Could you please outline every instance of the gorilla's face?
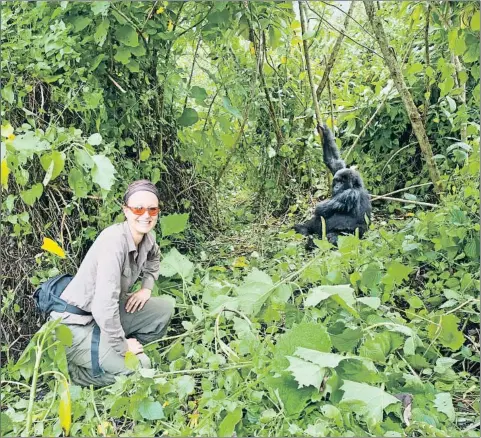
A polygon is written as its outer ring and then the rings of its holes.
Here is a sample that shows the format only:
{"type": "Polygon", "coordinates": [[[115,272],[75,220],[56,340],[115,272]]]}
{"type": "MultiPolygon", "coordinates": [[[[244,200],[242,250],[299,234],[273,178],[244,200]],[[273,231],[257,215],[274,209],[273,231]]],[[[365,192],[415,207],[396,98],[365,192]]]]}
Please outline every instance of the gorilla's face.
{"type": "Polygon", "coordinates": [[[355,188],[358,189],[363,187],[362,180],[359,174],[356,170],[349,168],[345,168],[336,172],[334,176],[333,181],[332,192],[334,196],[346,190],[355,188]]]}

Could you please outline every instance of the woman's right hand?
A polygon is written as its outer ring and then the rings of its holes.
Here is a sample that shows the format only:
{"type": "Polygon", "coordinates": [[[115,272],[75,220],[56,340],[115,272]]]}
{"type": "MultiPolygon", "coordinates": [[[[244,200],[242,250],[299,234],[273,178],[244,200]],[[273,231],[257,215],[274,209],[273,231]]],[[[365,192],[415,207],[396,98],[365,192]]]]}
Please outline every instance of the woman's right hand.
{"type": "Polygon", "coordinates": [[[133,352],[131,353],[135,354],[143,353],[143,347],[138,340],[134,338],[129,338],[131,339],[127,339],[128,349],[128,351],[133,352]]]}

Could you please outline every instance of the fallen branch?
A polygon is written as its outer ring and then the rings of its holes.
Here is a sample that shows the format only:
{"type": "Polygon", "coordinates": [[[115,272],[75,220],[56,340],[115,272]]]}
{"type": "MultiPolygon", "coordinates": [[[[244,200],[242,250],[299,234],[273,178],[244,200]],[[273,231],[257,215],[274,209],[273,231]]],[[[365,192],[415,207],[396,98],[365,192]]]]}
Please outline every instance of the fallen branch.
{"type": "Polygon", "coordinates": [[[122,93],[126,93],[126,91],[114,80],[112,76],[109,75],[111,74],[107,74],[108,77],[113,83],[122,93]]]}
{"type": "Polygon", "coordinates": [[[395,201],[403,203],[407,203],[412,204],[424,206],[435,208],[439,208],[439,205],[435,204],[418,201],[402,199],[400,198],[396,198],[385,196],[379,196],[374,199],[370,200],[372,202],[376,200],[384,200],[395,201]]]}
{"type": "Polygon", "coordinates": [[[429,183],[424,183],[411,186],[388,193],[384,195],[374,196],[376,197],[371,198],[371,202],[380,198],[383,196],[389,196],[398,193],[410,190],[411,189],[434,184],[431,182],[427,182],[429,183]]]}

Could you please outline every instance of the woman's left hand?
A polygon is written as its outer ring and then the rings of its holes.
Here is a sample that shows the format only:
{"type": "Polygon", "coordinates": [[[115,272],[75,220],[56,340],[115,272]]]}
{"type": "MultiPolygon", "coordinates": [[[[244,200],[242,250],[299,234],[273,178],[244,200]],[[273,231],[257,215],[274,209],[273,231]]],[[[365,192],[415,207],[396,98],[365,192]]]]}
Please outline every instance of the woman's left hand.
{"type": "Polygon", "coordinates": [[[126,303],[125,310],[129,313],[133,313],[138,310],[141,310],[144,306],[146,302],[150,299],[151,295],[151,290],[144,288],[131,295],[128,299],[126,303]]]}

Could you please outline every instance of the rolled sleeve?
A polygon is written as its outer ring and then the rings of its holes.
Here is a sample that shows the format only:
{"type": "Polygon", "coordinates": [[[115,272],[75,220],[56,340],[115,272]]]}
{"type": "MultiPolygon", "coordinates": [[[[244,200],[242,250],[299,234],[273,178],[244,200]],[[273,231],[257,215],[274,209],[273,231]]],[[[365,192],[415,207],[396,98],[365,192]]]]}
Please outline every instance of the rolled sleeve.
{"type": "Polygon", "coordinates": [[[159,278],[160,262],[160,250],[158,245],[155,242],[148,254],[146,262],[144,268],[142,280],[142,288],[146,288],[152,290],[155,282],[159,278]]]}
{"type": "Polygon", "coordinates": [[[124,331],[121,325],[119,307],[119,300],[121,288],[121,273],[125,251],[123,250],[121,242],[115,242],[109,241],[109,255],[99,258],[97,268],[96,285],[91,307],[92,315],[102,332],[107,336],[110,346],[116,351],[124,355],[128,349],[124,331]]]}

